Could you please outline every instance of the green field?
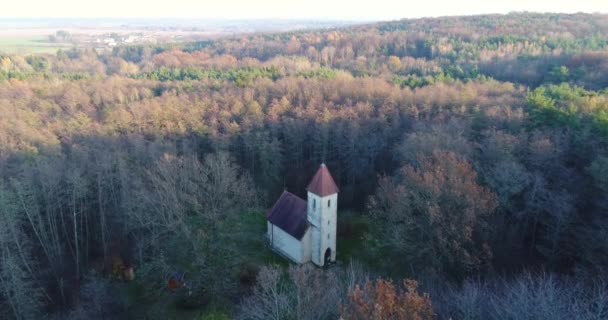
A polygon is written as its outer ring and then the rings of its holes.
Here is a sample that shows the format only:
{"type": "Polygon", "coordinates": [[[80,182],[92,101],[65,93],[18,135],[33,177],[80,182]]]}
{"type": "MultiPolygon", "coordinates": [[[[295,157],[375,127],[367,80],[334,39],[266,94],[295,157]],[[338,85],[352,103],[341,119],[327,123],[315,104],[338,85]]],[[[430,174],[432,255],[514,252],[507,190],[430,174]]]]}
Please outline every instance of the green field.
{"type": "Polygon", "coordinates": [[[47,42],[46,38],[38,36],[39,37],[0,37],[0,53],[53,53],[62,48],[68,48],[72,46],[71,44],[59,43],[53,43],[47,42]]]}

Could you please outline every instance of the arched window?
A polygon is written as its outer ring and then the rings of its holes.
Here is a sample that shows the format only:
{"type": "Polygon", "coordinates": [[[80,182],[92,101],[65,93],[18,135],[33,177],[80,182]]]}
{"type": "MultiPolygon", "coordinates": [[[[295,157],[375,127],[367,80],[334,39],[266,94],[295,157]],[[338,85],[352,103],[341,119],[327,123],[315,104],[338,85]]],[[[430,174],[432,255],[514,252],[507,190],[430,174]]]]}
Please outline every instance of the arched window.
{"type": "Polygon", "coordinates": [[[328,208],[332,207],[331,206],[331,199],[329,199],[328,202],[328,208]]]}
{"type": "Polygon", "coordinates": [[[313,199],[313,204],[312,209],[315,210],[316,208],[316,199],[313,199]]]}

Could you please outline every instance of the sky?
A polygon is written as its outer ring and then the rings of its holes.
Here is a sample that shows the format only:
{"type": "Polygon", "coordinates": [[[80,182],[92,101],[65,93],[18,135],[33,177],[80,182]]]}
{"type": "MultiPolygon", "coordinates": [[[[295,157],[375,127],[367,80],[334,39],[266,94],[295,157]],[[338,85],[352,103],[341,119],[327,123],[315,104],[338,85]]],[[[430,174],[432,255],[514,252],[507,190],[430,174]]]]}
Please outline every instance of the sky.
{"type": "Polygon", "coordinates": [[[112,18],[208,18],[231,19],[258,19],[273,18],[296,19],[349,20],[391,20],[403,18],[432,17],[450,15],[467,15],[489,13],[506,13],[515,11],[556,12],[570,13],[577,12],[597,12],[608,13],[608,0],[368,0],[364,1],[358,0],[5,0],[0,13],[0,18],[93,18],[97,17],[112,18]]]}

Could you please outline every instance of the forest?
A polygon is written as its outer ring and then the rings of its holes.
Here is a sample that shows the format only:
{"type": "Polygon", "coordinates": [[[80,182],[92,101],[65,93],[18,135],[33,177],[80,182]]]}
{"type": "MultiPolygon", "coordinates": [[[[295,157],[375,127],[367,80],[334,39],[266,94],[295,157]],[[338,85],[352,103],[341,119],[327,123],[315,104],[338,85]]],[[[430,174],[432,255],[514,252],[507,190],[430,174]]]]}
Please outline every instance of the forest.
{"type": "Polygon", "coordinates": [[[227,36],[214,40],[180,44],[120,46],[107,53],[88,49],[59,50],[56,54],[0,54],[0,319],[435,319],[608,319],[608,151],[608,14],[514,14],[412,19],[327,29],[227,36]],[[284,189],[306,198],[306,184],[323,161],[340,187],[336,265],[324,269],[293,265],[269,249],[265,239],[266,212],[284,189]]]}

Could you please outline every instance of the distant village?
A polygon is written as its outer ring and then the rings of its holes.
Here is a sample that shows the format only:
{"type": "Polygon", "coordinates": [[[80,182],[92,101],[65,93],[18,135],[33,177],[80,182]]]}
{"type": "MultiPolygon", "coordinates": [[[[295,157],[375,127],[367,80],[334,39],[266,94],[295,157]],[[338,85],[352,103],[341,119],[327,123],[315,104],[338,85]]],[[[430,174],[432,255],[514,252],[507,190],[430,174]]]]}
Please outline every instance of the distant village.
{"type": "Polygon", "coordinates": [[[127,35],[109,34],[105,34],[107,35],[100,36],[90,40],[88,42],[98,48],[100,47],[111,48],[123,44],[127,45],[134,44],[154,44],[158,43],[158,39],[151,35],[135,34],[127,35]]]}
{"type": "Polygon", "coordinates": [[[53,34],[48,36],[49,43],[66,44],[71,44],[80,47],[86,47],[100,49],[110,49],[122,45],[149,44],[154,44],[193,40],[191,36],[178,33],[158,32],[140,32],[120,33],[116,32],[98,33],[85,33],[87,32],[71,33],[63,30],[59,30],[53,34]]]}

